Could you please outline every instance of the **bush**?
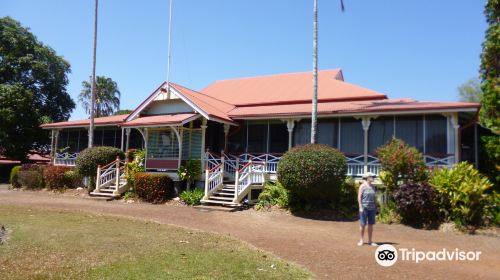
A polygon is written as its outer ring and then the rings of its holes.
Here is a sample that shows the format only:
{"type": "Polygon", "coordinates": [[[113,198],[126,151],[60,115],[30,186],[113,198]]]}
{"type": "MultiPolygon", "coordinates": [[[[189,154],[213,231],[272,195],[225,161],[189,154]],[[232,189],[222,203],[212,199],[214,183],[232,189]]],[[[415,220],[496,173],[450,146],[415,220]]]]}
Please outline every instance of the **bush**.
{"type": "Polygon", "coordinates": [[[201,174],[201,164],[199,160],[188,160],[179,168],[178,173],[178,175],[180,179],[187,182],[187,190],[190,190],[190,187],[193,182],[198,179],[201,174]]]}
{"type": "Polygon", "coordinates": [[[272,206],[276,206],[286,208],[289,206],[289,192],[278,182],[269,182],[264,185],[263,191],[259,194],[258,201],[256,207],[257,210],[265,208],[269,208],[272,206]]]}
{"type": "Polygon", "coordinates": [[[167,200],[167,198],[171,197],[174,191],[173,188],[173,182],[169,176],[164,174],[156,174],[140,173],[136,173],[134,180],[135,184],[135,191],[138,196],[142,199],[149,202],[156,203],[161,203],[167,200]]]}
{"type": "Polygon", "coordinates": [[[75,170],[80,176],[85,177],[91,177],[91,183],[88,191],[94,190],[95,184],[94,185],[98,165],[102,166],[107,164],[116,159],[119,156],[122,160],[124,157],[124,153],[119,149],[112,147],[103,146],[101,147],[94,147],[86,149],[80,152],[76,160],[75,170]]]}
{"type": "Polygon", "coordinates": [[[398,188],[393,194],[397,212],[402,217],[401,222],[405,224],[417,227],[422,227],[429,228],[436,225],[438,218],[438,209],[435,204],[436,196],[435,190],[431,186],[426,183],[414,183],[412,184],[405,184],[398,188]]]}
{"type": "Polygon", "coordinates": [[[43,174],[45,182],[46,187],[49,189],[60,189],[66,187],[70,184],[66,181],[67,177],[65,177],[65,173],[71,170],[71,168],[66,166],[47,166],[44,171],[43,174]]]}
{"type": "Polygon", "coordinates": [[[382,182],[387,186],[389,193],[395,190],[400,183],[405,184],[413,182],[421,182],[427,180],[427,171],[423,156],[417,149],[406,144],[403,140],[397,139],[393,139],[385,145],[378,148],[376,152],[381,164],[381,168],[384,172],[381,178],[382,182]]]}
{"type": "Polygon", "coordinates": [[[389,200],[386,205],[381,205],[379,209],[379,213],[377,216],[377,220],[382,223],[385,224],[401,223],[401,218],[397,212],[396,207],[396,205],[394,201],[389,200]]]}
{"type": "Polygon", "coordinates": [[[338,196],[346,175],[347,167],[344,155],[337,150],[328,146],[319,144],[309,144],[301,146],[295,147],[283,155],[278,165],[278,180],[290,193],[293,203],[305,204],[309,204],[317,206],[327,206],[338,196]]]}
{"type": "Polygon", "coordinates": [[[64,173],[64,180],[67,188],[74,188],[83,187],[83,179],[78,173],[73,170],[69,170],[64,173]]]}
{"type": "Polygon", "coordinates": [[[440,195],[439,206],[445,217],[448,220],[454,221],[458,228],[462,228],[472,226],[472,227],[480,225],[482,222],[483,211],[488,202],[490,196],[485,192],[493,186],[485,176],[481,175],[472,165],[465,162],[461,162],[450,169],[443,168],[437,170],[431,174],[430,183],[437,191],[440,195]]]}
{"type": "Polygon", "coordinates": [[[181,200],[185,202],[186,204],[190,206],[199,205],[201,200],[202,199],[204,195],[204,191],[198,188],[193,189],[195,190],[187,191],[183,191],[180,195],[181,200]]]}
{"type": "Polygon", "coordinates": [[[359,214],[359,209],[357,201],[357,195],[359,186],[352,177],[348,177],[341,185],[340,192],[336,199],[329,205],[341,215],[341,216],[349,218],[355,217],[359,214]]]}
{"type": "Polygon", "coordinates": [[[138,150],[132,149],[134,150],[128,150],[127,155],[126,174],[127,184],[132,187],[134,186],[134,178],[136,173],[145,171],[144,158],[145,160],[145,151],[143,150],[138,150]]]}
{"type": "Polygon", "coordinates": [[[493,184],[496,191],[500,193],[500,143],[499,136],[482,136],[481,139],[481,144],[479,168],[480,172],[486,175],[493,184]]]}
{"type": "Polygon", "coordinates": [[[32,189],[39,189],[44,187],[44,184],[42,172],[38,170],[23,170],[21,169],[18,173],[18,180],[21,185],[27,188],[32,189]]]}
{"type": "Polygon", "coordinates": [[[13,188],[20,188],[21,186],[20,182],[18,180],[18,172],[20,171],[21,167],[22,166],[14,166],[11,170],[10,174],[9,181],[13,188]]]}

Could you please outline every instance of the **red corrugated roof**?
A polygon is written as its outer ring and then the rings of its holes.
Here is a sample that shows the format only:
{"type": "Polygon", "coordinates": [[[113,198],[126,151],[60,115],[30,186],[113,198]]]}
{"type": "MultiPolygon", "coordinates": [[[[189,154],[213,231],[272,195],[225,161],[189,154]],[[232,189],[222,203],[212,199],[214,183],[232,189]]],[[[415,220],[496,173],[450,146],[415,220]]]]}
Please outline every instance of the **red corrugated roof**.
{"type": "MultiPolygon", "coordinates": [[[[54,123],[46,124],[41,125],[42,128],[47,129],[51,128],[68,127],[85,127],[90,125],[90,119],[84,119],[82,120],[75,120],[63,122],[54,123]]],[[[96,118],[94,118],[94,122],[96,126],[106,126],[119,125],[128,117],[128,113],[124,115],[111,116],[96,118]]]]}
{"type": "Polygon", "coordinates": [[[194,118],[198,114],[173,114],[169,115],[162,115],[142,117],[133,120],[122,124],[122,126],[127,127],[145,126],[158,125],[178,125],[183,124],[184,121],[194,118]]]}
{"type": "MultiPolygon", "coordinates": [[[[336,114],[378,112],[413,111],[435,110],[456,109],[467,109],[465,108],[475,109],[479,108],[479,103],[448,102],[417,101],[410,99],[386,99],[384,100],[360,101],[328,102],[322,102],[318,103],[318,114],[336,114]]],[[[257,106],[239,107],[228,113],[231,118],[239,119],[247,117],[270,117],[283,116],[306,115],[311,114],[312,108],[311,103],[302,103],[300,104],[289,104],[266,106],[257,106]]]]}
{"type": "MultiPolygon", "coordinates": [[[[201,91],[207,95],[237,106],[262,105],[262,104],[297,103],[303,102],[311,100],[312,86],[312,72],[284,74],[228,80],[217,81],[201,91]]],[[[352,100],[367,99],[383,99],[387,96],[375,91],[347,83],[340,79],[342,75],[340,69],[326,70],[319,71],[318,78],[318,100],[328,101],[329,100],[344,100],[348,99],[352,100]]]]}

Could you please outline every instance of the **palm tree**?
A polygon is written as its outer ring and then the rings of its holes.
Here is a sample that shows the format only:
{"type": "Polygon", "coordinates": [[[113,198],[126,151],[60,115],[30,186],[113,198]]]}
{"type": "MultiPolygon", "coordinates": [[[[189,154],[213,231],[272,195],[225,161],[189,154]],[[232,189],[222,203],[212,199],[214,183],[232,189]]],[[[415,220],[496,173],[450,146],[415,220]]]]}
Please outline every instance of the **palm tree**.
{"type": "MultiPolygon", "coordinates": [[[[120,106],[120,92],[117,83],[110,78],[102,76],[97,76],[95,90],[95,106],[94,113],[95,117],[100,117],[113,115],[115,111],[119,110],[120,106]]],[[[79,101],[85,109],[87,113],[91,113],[91,105],[89,101],[92,94],[92,86],[91,82],[83,81],[82,84],[83,88],[79,96],[79,101]]]]}
{"type": "MultiPolygon", "coordinates": [[[[313,144],[317,142],[317,105],[318,99],[317,101],[318,91],[318,25],[318,0],[314,0],[313,15],[313,88],[312,105],[311,128],[311,143],[313,144]]],[[[344,5],[343,0],[340,0],[341,10],[344,11],[344,5]]]]}

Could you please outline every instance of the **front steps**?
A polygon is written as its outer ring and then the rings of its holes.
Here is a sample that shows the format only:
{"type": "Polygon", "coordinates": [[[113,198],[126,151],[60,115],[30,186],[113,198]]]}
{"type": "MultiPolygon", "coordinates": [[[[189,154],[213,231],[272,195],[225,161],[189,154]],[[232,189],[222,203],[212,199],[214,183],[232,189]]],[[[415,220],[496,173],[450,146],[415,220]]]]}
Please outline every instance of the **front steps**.
{"type": "MultiPolygon", "coordinates": [[[[106,197],[110,199],[114,199],[120,197],[120,194],[114,194],[117,189],[117,188],[116,184],[112,184],[105,186],[101,186],[98,191],[94,190],[94,191],[90,193],[90,196],[99,197],[106,197]]],[[[127,185],[127,182],[125,178],[121,177],[119,181],[119,184],[118,188],[121,189],[127,185]]]]}
{"type": "Polygon", "coordinates": [[[241,205],[233,202],[235,193],[235,185],[233,184],[223,184],[222,188],[212,193],[208,199],[202,199],[201,202],[204,206],[216,205],[225,207],[236,208],[240,207],[241,205]]]}

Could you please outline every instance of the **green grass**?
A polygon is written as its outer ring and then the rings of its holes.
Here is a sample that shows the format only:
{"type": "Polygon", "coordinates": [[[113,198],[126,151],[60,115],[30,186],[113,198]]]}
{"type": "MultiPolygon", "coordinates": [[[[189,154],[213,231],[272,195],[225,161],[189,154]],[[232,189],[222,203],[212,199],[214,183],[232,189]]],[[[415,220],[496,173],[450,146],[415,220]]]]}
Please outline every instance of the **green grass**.
{"type": "Polygon", "coordinates": [[[192,279],[302,279],[313,278],[309,272],[293,264],[287,263],[268,253],[253,248],[239,241],[220,235],[195,231],[154,223],[76,212],[32,209],[12,206],[0,206],[0,224],[5,224],[11,233],[6,242],[0,246],[0,279],[192,279]]]}

